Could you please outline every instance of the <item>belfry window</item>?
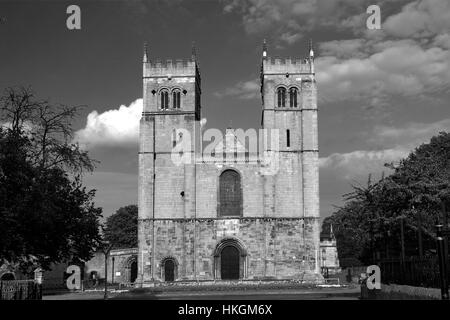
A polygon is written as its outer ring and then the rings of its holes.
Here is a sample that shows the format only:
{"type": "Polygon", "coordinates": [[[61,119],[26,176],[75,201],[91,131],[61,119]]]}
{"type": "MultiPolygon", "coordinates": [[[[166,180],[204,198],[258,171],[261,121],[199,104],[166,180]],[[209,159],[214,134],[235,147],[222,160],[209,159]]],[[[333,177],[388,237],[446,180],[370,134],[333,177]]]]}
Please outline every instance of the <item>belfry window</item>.
{"type": "Polygon", "coordinates": [[[241,179],[239,173],[233,170],[226,170],[222,172],[219,178],[219,216],[242,216],[242,198],[241,179]]]}
{"type": "Polygon", "coordinates": [[[297,88],[290,88],[289,92],[290,102],[290,107],[293,108],[293,107],[296,108],[297,106],[297,98],[298,92],[297,88]]]}
{"type": "Polygon", "coordinates": [[[160,92],[161,100],[161,106],[160,104],[161,109],[168,109],[169,103],[169,96],[168,91],[164,90],[160,92]]]}
{"type": "Polygon", "coordinates": [[[180,101],[181,95],[179,90],[174,90],[172,93],[173,108],[176,109],[180,109],[180,101]]]}
{"type": "Polygon", "coordinates": [[[277,93],[278,108],[279,107],[285,107],[286,97],[286,89],[284,88],[278,88],[277,93]]]}

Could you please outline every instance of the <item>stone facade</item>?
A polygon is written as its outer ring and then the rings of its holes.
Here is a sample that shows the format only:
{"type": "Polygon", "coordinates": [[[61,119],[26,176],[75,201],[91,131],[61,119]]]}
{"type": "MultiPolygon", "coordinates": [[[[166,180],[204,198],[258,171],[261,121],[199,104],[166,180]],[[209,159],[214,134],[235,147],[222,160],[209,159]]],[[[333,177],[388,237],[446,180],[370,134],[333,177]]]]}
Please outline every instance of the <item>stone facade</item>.
{"type": "Polygon", "coordinates": [[[194,51],[189,61],[151,61],[145,50],[143,66],[143,90],[144,108],[140,124],[139,185],[138,275],[143,285],[156,281],[242,279],[293,279],[320,280],[319,251],[319,198],[318,161],[317,94],[314,69],[314,54],[311,47],[308,59],[297,60],[269,58],[264,47],[261,66],[262,128],[278,131],[278,149],[273,144],[263,143],[262,154],[246,148],[231,129],[227,130],[225,140],[216,145],[211,154],[203,148],[201,118],[201,81],[199,67],[194,51]],[[231,170],[236,173],[233,184],[220,184],[225,174],[231,170]],[[260,154],[271,155],[276,164],[274,173],[267,169],[273,164],[260,154]],[[177,92],[181,93],[181,102],[179,107],[172,103],[177,92]],[[189,160],[181,164],[174,161],[174,154],[189,160]],[[177,149],[182,142],[190,148],[177,149]],[[179,132],[189,133],[183,136],[179,132]]]}

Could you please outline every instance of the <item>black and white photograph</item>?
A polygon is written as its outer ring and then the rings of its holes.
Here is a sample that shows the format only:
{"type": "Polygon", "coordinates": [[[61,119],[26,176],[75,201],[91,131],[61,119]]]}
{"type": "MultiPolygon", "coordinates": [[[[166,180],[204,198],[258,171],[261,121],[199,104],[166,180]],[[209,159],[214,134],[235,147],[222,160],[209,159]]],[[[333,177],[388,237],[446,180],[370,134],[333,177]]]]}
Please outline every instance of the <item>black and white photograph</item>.
{"type": "Polygon", "coordinates": [[[450,254],[450,1],[444,0],[57,0],[0,0],[0,300],[108,300],[111,306],[118,300],[146,300],[153,309],[165,305],[165,317],[185,319],[271,318],[281,314],[280,300],[289,300],[285,310],[296,309],[306,300],[351,300],[366,304],[373,300],[449,300],[450,254]]]}

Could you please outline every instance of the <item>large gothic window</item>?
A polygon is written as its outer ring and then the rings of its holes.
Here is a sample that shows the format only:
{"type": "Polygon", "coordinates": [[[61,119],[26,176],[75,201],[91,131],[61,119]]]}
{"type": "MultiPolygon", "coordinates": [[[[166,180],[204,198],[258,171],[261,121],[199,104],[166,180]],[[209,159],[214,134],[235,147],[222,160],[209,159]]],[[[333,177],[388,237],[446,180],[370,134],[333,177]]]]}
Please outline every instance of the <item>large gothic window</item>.
{"type": "Polygon", "coordinates": [[[241,181],[239,173],[233,170],[226,170],[220,175],[219,182],[219,216],[238,216],[242,215],[242,198],[241,181]]]}
{"type": "Polygon", "coordinates": [[[297,95],[298,91],[297,88],[290,88],[289,93],[290,103],[290,107],[297,107],[297,95]]]}
{"type": "Polygon", "coordinates": [[[169,103],[169,95],[167,90],[162,90],[160,94],[161,100],[161,109],[168,109],[169,103]]]}
{"type": "Polygon", "coordinates": [[[286,89],[284,88],[278,88],[277,91],[277,98],[278,104],[277,102],[278,107],[285,107],[286,101],[286,89]]]}
{"type": "Polygon", "coordinates": [[[180,107],[180,101],[181,95],[179,90],[175,90],[172,92],[173,98],[172,96],[173,104],[173,108],[175,109],[179,109],[180,107]]]}

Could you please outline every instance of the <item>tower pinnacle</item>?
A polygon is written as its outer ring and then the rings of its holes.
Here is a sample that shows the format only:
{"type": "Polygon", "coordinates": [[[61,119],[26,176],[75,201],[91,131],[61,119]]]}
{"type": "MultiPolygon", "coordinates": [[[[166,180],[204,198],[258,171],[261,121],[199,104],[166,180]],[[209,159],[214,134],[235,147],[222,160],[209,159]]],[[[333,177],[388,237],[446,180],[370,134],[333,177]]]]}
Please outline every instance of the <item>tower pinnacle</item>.
{"type": "Polygon", "coordinates": [[[309,48],[309,57],[310,71],[313,75],[315,73],[314,64],[314,53],[312,39],[310,39],[309,48]]]}
{"type": "Polygon", "coordinates": [[[310,39],[309,46],[309,55],[310,59],[314,59],[314,55],[313,46],[312,39],[310,39]]]}
{"type": "Polygon", "coordinates": [[[267,46],[266,39],[264,39],[263,42],[263,50],[262,55],[263,53],[263,58],[264,60],[267,56],[267,46]]]}
{"type": "Polygon", "coordinates": [[[143,61],[144,63],[148,62],[148,58],[147,47],[147,43],[145,40],[144,45],[144,50],[143,61]]]}
{"type": "Polygon", "coordinates": [[[192,41],[191,52],[191,56],[192,60],[194,60],[195,62],[196,58],[196,50],[195,43],[196,42],[192,41]]]}

